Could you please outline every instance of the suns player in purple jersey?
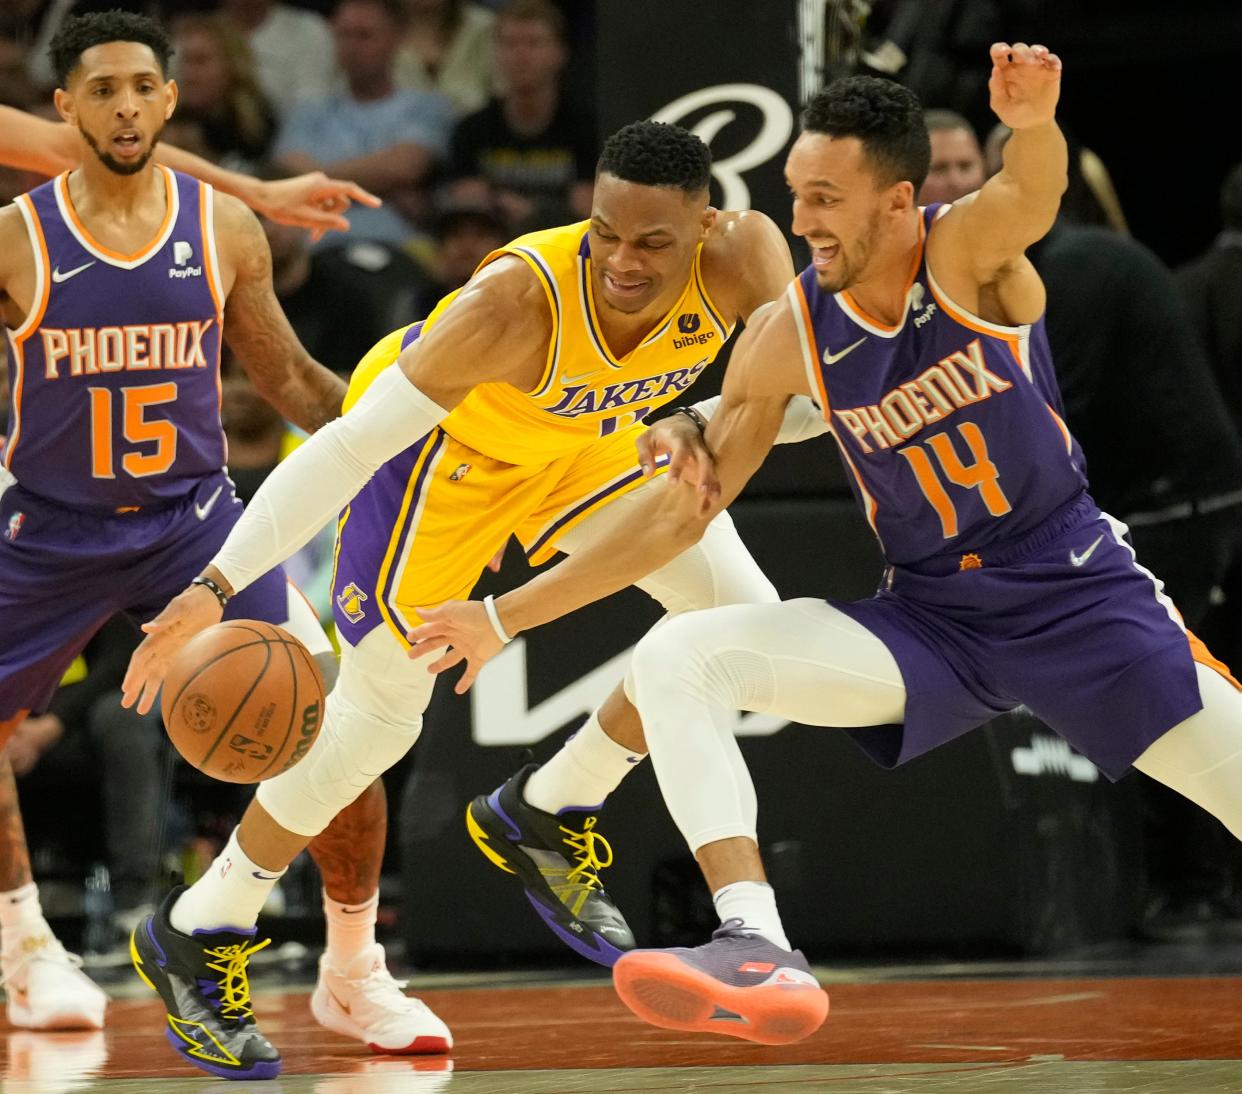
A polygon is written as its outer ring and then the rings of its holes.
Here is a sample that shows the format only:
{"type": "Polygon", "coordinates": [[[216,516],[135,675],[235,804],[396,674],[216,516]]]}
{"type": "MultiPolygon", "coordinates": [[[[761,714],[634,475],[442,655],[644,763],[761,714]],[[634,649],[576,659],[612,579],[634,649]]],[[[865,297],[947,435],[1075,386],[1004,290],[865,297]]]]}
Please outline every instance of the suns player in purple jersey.
{"type": "MultiPolygon", "coordinates": [[[[143,17],[113,13],[67,19],[51,46],[58,75],[57,107],[79,136],[81,166],[0,209],[0,305],[9,336],[12,403],[0,464],[0,723],[8,731],[26,712],[43,710],[66,667],[98,627],[116,611],[147,619],[213,555],[241,513],[225,469],[219,382],[221,338],[226,339],[262,394],[286,417],[310,432],[339,414],[345,385],[301,348],[274,296],[269,251],[259,222],[237,200],[151,162],[157,135],[175,106],[176,88],[164,75],[170,49],[162,29],[143,17]]],[[[357,1034],[383,1052],[448,1045],[443,1025],[389,977],[374,938],[375,901],[385,825],[382,787],[375,785],[311,849],[326,879],[330,963],[323,966],[316,999],[330,991],[353,1012],[357,1034]]],[[[106,998],[76,969],[46,926],[33,885],[11,770],[0,760],[0,919],[10,1020],[34,1027],[99,1026],[106,998]]],[[[173,1038],[183,1052],[226,1075],[272,1074],[280,1059],[253,1030],[244,975],[234,957],[253,944],[253,932],[214,931],[192,945],[202,981],[228,982],[203,1013],[184,1017],[173,1038]]],[[[229,614],[284,623],[334,670],[329,644],[306,601],[275,571],[229,614]]]]}
{"type": "MultiPolygon", "coordinates": [[[[347,231],[350,224],[343,214],[354,201],[377,207],[381,201],[351,181],[331,179],[319,170],[287,179],[261,180],[236,173],[176,147],[160,143],[153,158],[167,166],[203,180],[216,189],[237,196],[257,212],[274,221],[310,230],[316,238],[330,230],[347,231]]],[[[75,167],[82,147],[74,129],[0,104],[0,164],[51,176],[75,167]]]]}
{"type": "Polygon", "coordinates": [[[785,933],[757,851],[755,791],[724,713],[739,709],[763,711],[803,724],[844,727],[884,767],[905,762],[1023,703],[1116,780],[1134,766],[1194,800],[1242,837],[1242,695],[1228,671],[1187,630],[1156,579],[1136,559],[1120,523],[1098,510],[1087,491],[1079,448],[1064,427],[1043,325],[1044,287],[1023,252],[1052,226],[1066,182],[1066,144],[1055,121],[1061,62],[1043,46],[992,46],[991,107],[1013,132],[1000,173],[953,207],[914,204],[929,161],[927,134],[916,97],[894,84],[862,76],[839,81],[811,100],[785,170],[794,201],[793,230],[810,244],[813,263],[745,333],[732,359],[719,408],[709,422],[698,490],[683,486],[648,493],[632,525],[495,601],[492,619],[477,603],[447,604],[413,633],[412,657],[454,644],[431,668],[469,661],[459,691],[508,638],[622,587],[696,539],[704,521],[733,497],[763,460],[791,394],[811,395],[819,403],[890,566],[875,598],[848,604],[811,599],[714,609],[682,615],[642,640],[634,657],[635,696],[665,801],[700,864],[723,923],[711,942],[694,949],[632,951],[614,965],[614,982],[627,1006],[653,1024],[771,1042],[805,1037],[823,1022],[828,1001],[785,933]]]}

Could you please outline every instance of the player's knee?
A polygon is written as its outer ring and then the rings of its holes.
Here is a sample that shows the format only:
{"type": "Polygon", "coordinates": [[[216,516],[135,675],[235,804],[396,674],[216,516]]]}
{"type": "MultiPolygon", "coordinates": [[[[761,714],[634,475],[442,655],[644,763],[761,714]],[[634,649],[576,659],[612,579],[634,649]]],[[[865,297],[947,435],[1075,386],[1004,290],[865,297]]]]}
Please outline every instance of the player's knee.
{"type": "Polygon", "coordinates": [[[702,664],[704,640],[711,631],[704,631],[699,612],[668,618],[641,639],[634,650],[630,673],[639,686],[672,682],[686,683],[687,671],[702,664]]]}
{"type": "Polygon", "coordinates": [[[422,712],[408,715],[397,721],[381,719],[355,708],[337,692],[330,697],[324,724],[315,743],[301,762],[282,774],[259,785],[257,798],[276,822],[291,832],[312,838],[324,830],[338,812],[354,802],[380,775],[403,757],[416,742],[422,730],[422,712]]]}

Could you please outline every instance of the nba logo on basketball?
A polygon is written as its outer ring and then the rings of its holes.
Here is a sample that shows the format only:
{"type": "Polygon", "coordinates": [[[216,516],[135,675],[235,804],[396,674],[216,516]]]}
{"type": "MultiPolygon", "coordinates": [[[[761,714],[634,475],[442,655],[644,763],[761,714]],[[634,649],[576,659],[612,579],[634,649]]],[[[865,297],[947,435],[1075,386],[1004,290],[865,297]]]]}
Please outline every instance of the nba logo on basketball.
{"type": "Polygon", "coordinates": [[[13,513],[9,519],[7,527],[4,533],[4,538],[10,542],[16,539],[25,520],[25,516],[23,512],[18,511],[13,513]]]}

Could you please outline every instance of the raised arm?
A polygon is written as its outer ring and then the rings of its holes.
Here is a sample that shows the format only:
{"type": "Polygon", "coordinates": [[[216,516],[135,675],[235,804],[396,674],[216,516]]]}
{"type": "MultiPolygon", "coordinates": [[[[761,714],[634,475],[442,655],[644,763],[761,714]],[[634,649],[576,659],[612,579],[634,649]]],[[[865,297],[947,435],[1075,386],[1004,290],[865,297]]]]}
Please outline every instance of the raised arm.
{"type": "MultiPolygon", "coordinates": [[[[788,399],[807,390],[796,326],[786,297],[757,318],[740,339],[728,368],[720,408],[708,425],[706,440],[716,457],[717,480],[696,482],[685,476],[680,483],[659,482],[645,492],[627,524],[594,541],[524,585],[494,600],[494,611],[507,638],[560,617],[622,589],[670,561],[699,540],[710,521],[735,498],[765,458],[780,427],[788,399]]],[[[453,648],[429,667],[439,673],[465,660],[469,665],[454,688],[461,694],[472,684],[483,664],[502,647],[502,639],[479,602],[450,602],[436,609],[417,609],[425,622],[410,633],[415,658],[450,644],[453,648]]]]}
{"type": "MultiPolygon", "coordinates": [[[[228,596],[243,588],[297,551],[345,506],[383,464],[435,428],[476,384],[505,381],[526,389],[536,384],[545,364],[551,328],[546,298],[534,274],[518,258],[502,258],[477,275],[423,335],[377,376],[349,411],[314,434],[268,476],[204,574],[228,596]]],[[[190,637],[219,620],[223,604],[208,587],[193,583],[143,628],[148,635],[133,657],[123,688],[123,705],[138,703],[140,712],[150,710],[171,657],[190,637]]]]}
{"type": "Polygon", "coordinates": [[[0,163],[17,169],[33,171],[50,176],[72,168],[78,163],[81,145],[75,131],[69,125],[50,121],[7,106],[0,106],[0,163]]]}
{"type": "Polygon", "coordinates": [[[958,202],[936,225],[928,240],[928,259],[938,280],[956,302],[988,319],[1014,324],[1032,322],[1044,311],[1043,288],[1023,252],[1046,234],[1055,220],[1067,182],[1068,148],[1054,117],[1060,91],[1061,61],[1044,46],[997,43],[991,47],[992,70],[989,85],[992,110],[1014,133],[1005,147],[1003,168],[976,193],[958,202]]]}

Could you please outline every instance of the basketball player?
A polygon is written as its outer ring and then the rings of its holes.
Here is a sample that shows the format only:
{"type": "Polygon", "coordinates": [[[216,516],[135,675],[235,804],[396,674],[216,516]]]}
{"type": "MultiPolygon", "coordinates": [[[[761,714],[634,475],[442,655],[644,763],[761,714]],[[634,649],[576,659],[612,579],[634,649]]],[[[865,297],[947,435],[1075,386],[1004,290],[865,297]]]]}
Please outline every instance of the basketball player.
{"type": "MultiPolygon", "coordinates": [[[[8,436],[0,455],[0,720],[5,734],[28,712],[43,710],[65,668],[98,627],[118,610],[146,619],[214,553],[241,511],[227,477],[219,408],[219,355],[222,330],[257,386],[284,416],[311,431],[338,414],[345,386],[301,348],[274,298],[269,254],[261,226],[239,201],[150,162],[155,138],[176,104],[176,86],[163,78],[169,47],[161,28],[141,16],[111,13],[66,19],[51,48],[60,81],[56,106],[78,134],[80,167],[0,209],[0,307],[9,332],[12,399],[8,436]]],[[[326,879],[329,946],[312,1006],[320,1020],[386,1050],[403,1050],[420,1038],[441,1037],[444,1026],[388,977],[374,939],[374,904],[385,824],[382,786],[368,790],[312,849],[326,879]],[[352,1013],[347,1024],[325,1000],[333,997],[352,1013]]],[[[0,758],[0,954],[12,1022],[31,1028],[99,1027],[106,997],[80,973],[47,928],[33,883],[10,765],[0,758]]],[[[284,623],[333,669],[330,647],[306,601],[274,570],[230,613],[284,623]]],[[[201,976],[229,985],[210,1002],[240,1019],[230,1050],[260,1072],[277,1058],[259,1037],[249,1035],[248,1006],[219,962],[201,976]]],[[[215,954],[250,946],[251,935],[223,932],[204,938],[215,954]]]]}
{"type": "MultiPolygon", "coordinates": [[[[443,300],[426,320],[383,339],[355,372],[344,416],[303,445],[266,480],[226,545],[203,573],[221,592],[194,583],[151,623],[126,677],[124,701],[149,709],[169,658],[189,636],[220,618],[221,604],[291,553],[343,507],[333,599],[343,647],[341,672],[317,744],[297,767],[262,784],[235,837],[247,856],[242,871],[211,871],[186,892],[174,893],[137,937],[136,964],[149,972],[159,946],[189,947],[189,929],[221,921],[253,923],[265,896],[243,879],[278,872],[366,783],[405,754],[418,737],[434,677],[407,657],[406,631],[418,619],[418,606],[463,596],[500,546],[515,533],[533,561],[577,548],[617,525],[629,525],[645,483],[633,449],[642,418],[686,387],[712,360],[736,323],[781,292],[793,274],[788,248],[776,227],[759,213],[718,214],[708,206],[709,154],[698,138],[679,128],[642,121],[608,139],[599,162],[591,221],[527,235],[489,256],[467,286],[443,300]]],[[[515,839],[507,850],[542,915],[589,956],[608,963],[634,944],[632,935],[599,885],[595,870],[607,854],[580,807],[595,803],[639,757],[617,741],[642,734],[626,695],[618,690],[579,733],[571,812],[557,817],[555,784],[537,800],[522,796],[531,776],[527,769],[502,808],[515,839]]],[[[726,514],[719,515],[700,543],[639,584],[672,612],[719,603],[775,601],[775,592],[745,551],[726,514]]],[[[178,982],[194,984],[189,957],[178,982]]]]}
{"type": "Polygon", "coordinates": [[[928,139],[916,98],[895,84],[865,77],[839,81],[812,99],[785,169],[794,198],[793,230],[810,244],[813,263],[741,338],[705,439],[719,477],[704,462],[698,489],[649,490],[634,509],[643,536],[609,535],[491,605],[455,604],[425,613],[411,656],[454,644],[432,669],[469,659],[461,691],[484,660],[515,634],[616,590],[685,549],[763,460],[790,394],[809,394],[821,404],[889,564],[882,587],[871,600],[848,604],[806,599],[685,614],[644,638],[634,656],[635,697],[665,800],[703,870],[723,923],[711,942],[693,949],[634,951],[616,962],[613,978],[626,1005],[653,1024],[764,1041],[795,1039],[817,1029],[828,1007],[802,956],[788,942],[757,851],[755,792],[724,713],[739,709],[763,711],[803,724],[854,727],[856,741],[884,767],[904,762],[1023,702],[1115,780],[1134,766],[1194,800],[1242,837],[1242,696],[1229,673],[1186,629],[1155,578],[1138,564],[1120,523],[1098,510],[1087,492],[1079,448],[1064,426],[1043,326],[1044,288],[1023,252],[1051,227],[1066,183],[1066,144],[1054,119],[1062,64],[1043,46],[992,46],[991,103],[999,119],[1014,130],[1000,173],[959,204],[920,208],[913,202],[928,166],[928,139]]]}
{"type": "MultiPolygon", "coordinates": [[[[287,179],[264,181],[230,171],[176,147],[161,143],[157,146],[154,158],[160,163],[196,177],[246,202],[251,208],[274,221],[310,230],[315,239],[330,230],[348,231],[349,223],[343,214],[354,201],[374,207],[382,202],[353,182],[332,179],[317,171],[287,179]]],[[[81,144],[74,129],[0,104],[0,164],[51,176],[77,166],[81,144]]]]}

